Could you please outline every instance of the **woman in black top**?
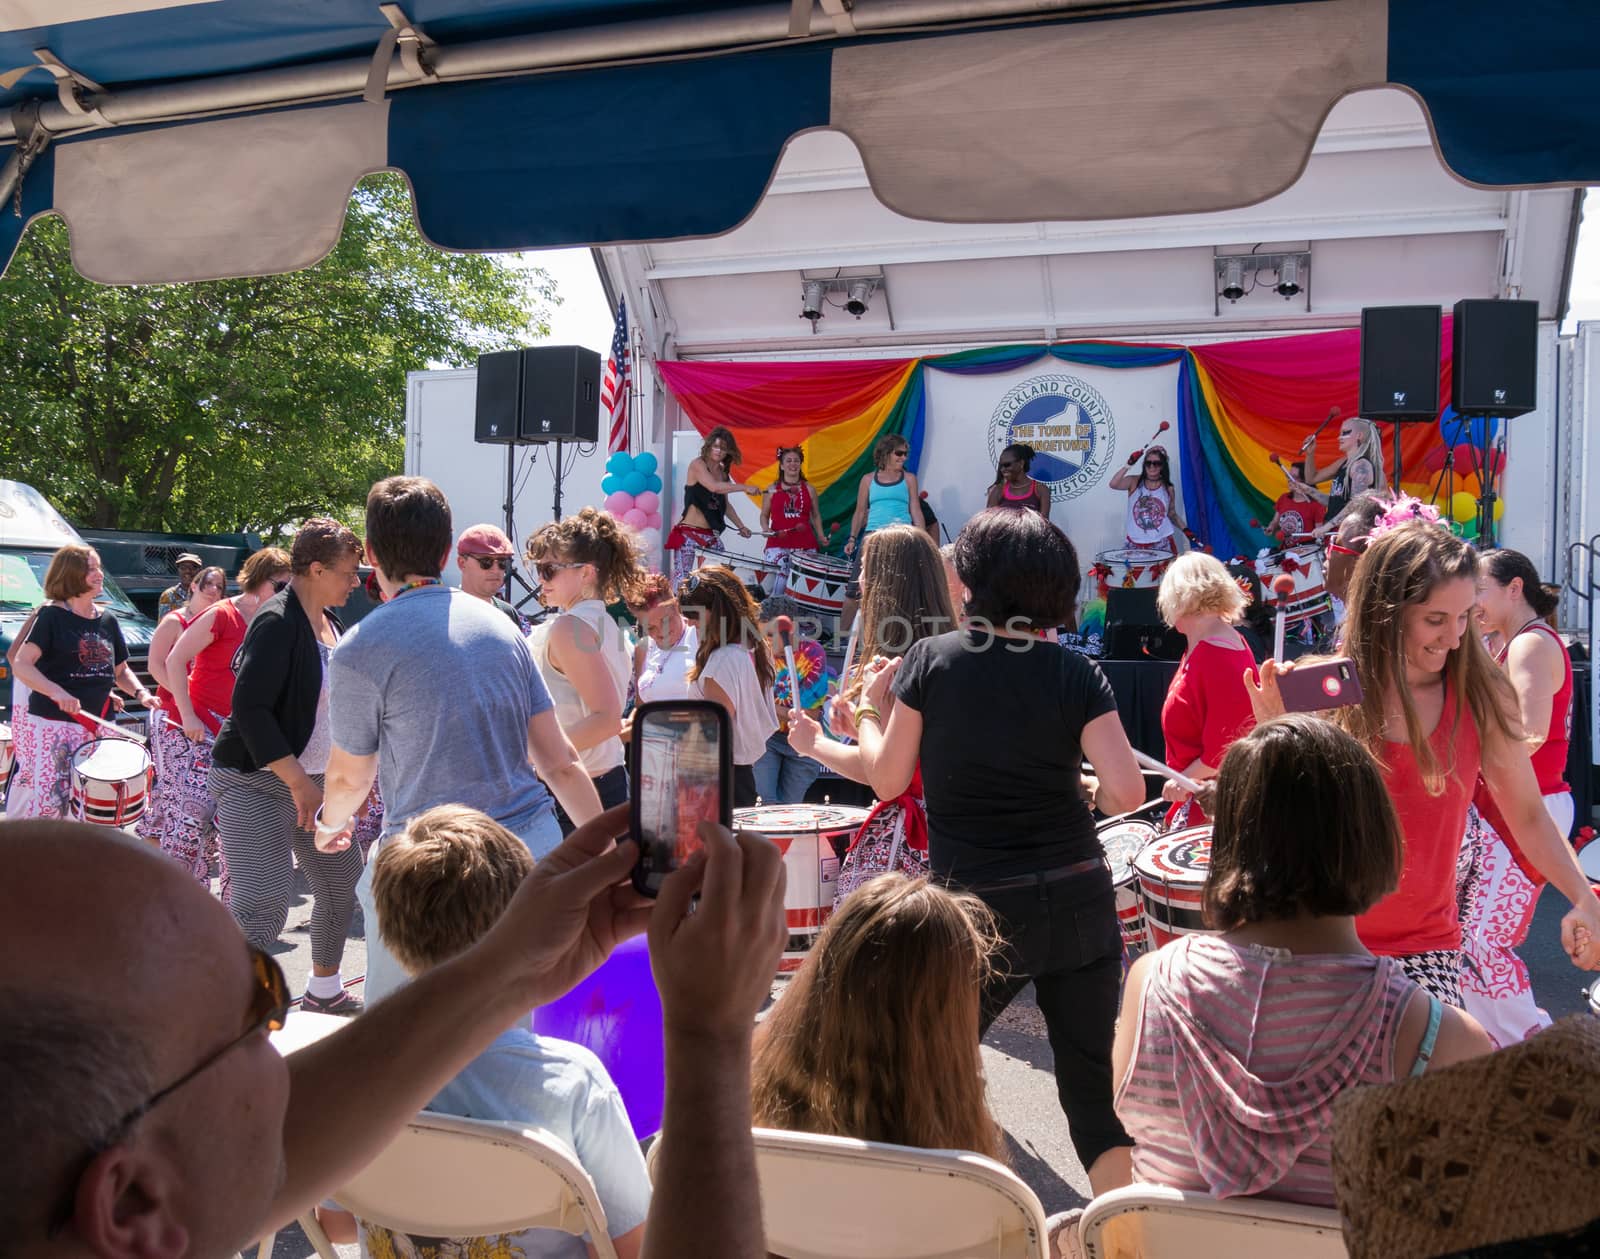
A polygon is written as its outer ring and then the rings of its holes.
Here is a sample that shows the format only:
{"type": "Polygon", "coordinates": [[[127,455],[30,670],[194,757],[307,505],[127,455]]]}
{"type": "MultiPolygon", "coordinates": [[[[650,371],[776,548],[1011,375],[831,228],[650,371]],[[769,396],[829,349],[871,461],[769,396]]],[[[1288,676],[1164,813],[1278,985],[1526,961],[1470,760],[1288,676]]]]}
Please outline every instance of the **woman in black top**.
{"type": "Polygon", "coordinates": [[[305,872],[314,896],[311,923],[313,974],[301,1008],[334,1015],[359,1013],[362,1003],[344,992],[339,968],[363,862],[355,845],[337,853],[318,851],[312,833],[323,796],[323,776],[332,746],[328,715],[327,664],[342,627],[329,609],[342,606],[358,582],[359,542],[350,530],[332,519],[314,518],[303,525],[292,542],[290,586],[262,604],[251,620],[237,657],[232,711],[217,735],[208,785],[217,802],[216,826],[224,860],[224,898],[252,946],[270,948],[284,928],[293,894],[294,863],[305,872]]]}
{"type": "Polygon", "coordinates": [[[94,604],[104,588],[104,575],[99,554],[87,546],[71,544],[56,551],[45,574],[44,593],[49,602],[39,609],[13,663],[18,678],[30,691],[27,721],[20,727],[16,749],[21,777],[32,785],[32,793],[23,795],[12,817],[71,817],[71,763],[75,750],[100,734],[73,716],[82,712],[104,719],[123,705],[112,693],[114,686],[149,707],[153,698],[133,672],[117,618],[94,604]]]}
{"type": "Polygon", "coordinates": [[[928,814],[930,860],[935,876],[978,896],[995,912],[1004,940],[1003,958],[982,990],[980,1036],[1030,980],[1051,1042],[1059,1095],[1077,1152],[1097,1192],[1127,1180],[1129,1141],[1112,1109],[1111,1051],[1121,972],[1121,950],[1112,886],[1085,793],[1104,814],[1121,813],[1141,803],[1144,786],[1108,685],[1095,664],[1045,638],[1072,613],[1081,577],[1076,554],[1065,535],[1037,512],[989,509],[970,520],[956,540],[955,563],[968,596],[965,628],[914,643],[902,661],[877,660],[855,723],[874,793],[887,800],[903,791],[920,761],[928,814]],[[896,701],[885,726],[877,713],[891,694],[896,701]],[[1094,766],[1098,779],[1079,780],[1084,757],[1094,766]]]}
{"type": "Polygon", "coordinates": [[[732,470],[741,460],[741,454],[731,432],[723,426],[715,426],[706,436],[700,456],[689,465],[686,477],[683,514],[666,539],[664,549],[672,555],[671,568],[673,589],[692,569],[696,549],[720,548],[721,536],[730,518],[743,539],[751,537],[751,532],[726,500],[729,493],[756,493],[756,486],[731,480],[732,470]]]}

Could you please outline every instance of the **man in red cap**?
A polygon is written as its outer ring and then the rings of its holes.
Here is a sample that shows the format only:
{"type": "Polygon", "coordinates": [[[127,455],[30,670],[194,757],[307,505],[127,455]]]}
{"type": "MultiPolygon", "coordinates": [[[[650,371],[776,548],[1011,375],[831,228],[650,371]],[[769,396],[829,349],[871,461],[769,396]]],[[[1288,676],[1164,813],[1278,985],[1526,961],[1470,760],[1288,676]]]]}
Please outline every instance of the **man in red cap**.
{"type": "Polygon", "coordinates": [[[514,557],[513,545],[505,533],[491,524],[476,524],[464,530],[457,543],[457,559],[461,575],[461,588],[464,592],[488,601],[507,615],[523,634],[530,626],[512,604],[500,596],[510,573],[514,557]]]}

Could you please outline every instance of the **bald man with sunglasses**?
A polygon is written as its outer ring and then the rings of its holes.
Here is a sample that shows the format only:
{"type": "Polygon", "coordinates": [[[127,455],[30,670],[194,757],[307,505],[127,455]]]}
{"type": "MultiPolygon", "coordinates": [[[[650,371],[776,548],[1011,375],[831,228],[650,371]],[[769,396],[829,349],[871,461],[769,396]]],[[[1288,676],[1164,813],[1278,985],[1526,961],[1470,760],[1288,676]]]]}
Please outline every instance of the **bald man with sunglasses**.
{"type": "Polygon", "coordinates": [[[786,938],[782,857],[764,837],[703,825],[704,852],[668,879],[653,907],[627,884],[636,855],[624,805],[590,820],[535,866],[500,920],[473,948],[427,973],[333,1034],[283,1060],[267,1039],[287,1013],[289,994],[276,961],[247,945],[231,915],[177,864],[113,829],[56,821],[0,822],[0,914],[7,925],[7,971],[0,994],[0,1246],[15,1256],[96,1256],[100,1259],[220,1259],[303,1214],[369,1163],[442,1086],[502,1032],[590,975],[618,942],[648,930],[653,971],[662,998],[666,1071],[664,1126],[674,1134],[661,1153],[644,1246],[645,1259],[764,1255],[749,1101],[750,1037],[786,938]]]}

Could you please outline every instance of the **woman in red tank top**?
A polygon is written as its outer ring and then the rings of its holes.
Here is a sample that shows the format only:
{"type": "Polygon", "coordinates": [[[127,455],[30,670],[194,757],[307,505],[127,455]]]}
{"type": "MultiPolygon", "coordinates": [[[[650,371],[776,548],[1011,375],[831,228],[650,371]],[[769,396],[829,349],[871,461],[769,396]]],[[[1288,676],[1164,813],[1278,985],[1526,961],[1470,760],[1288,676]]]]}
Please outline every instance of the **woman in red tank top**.
{"type": "MultiPolygon", "coordinates": [[[[1527,935],[1545,878],[1517,844],[1502,813],[1480,779],[1461,854],[1459,895],[1466,966],[1461,984],[1468,1008],[1500,1046],[1515,1043],[1549,1025],[1551,1020],[1534,998],[1527,970],[1515,952],[1527,935]]],[[[1572,717],[1573,673],[1566,646],[1546,622],[1558,605],[1558,591],[1543,585],[1531,561],[1516,551],[1496,550],[1481,556],[1477,610],[1482,629],[1497,633],[1504,645],[1496,658],[1511,680],[1540,793],[1560,835],[1570,837],[1575,815],[1573,796],[1565,778],[1572,717]]]]}
{"type": "MultiPolygon", "coordinates": [[[[1356,921],[1361,939],[1375,953],[1396,956],[1413,979],[1449,1003],[1460,1006],[1461,932],[1456,897],[1456,861],[1475,783],[1480,775],[1528,860],[1574,903],[1562,924],[1563,945],[1577,967],[1600,970],[1600,908],[1572,852],[1546,813],[1521,729],[1515,694],[1482,645],[1472,624],[1477,597],[1478,560],[1474,548],[1429,519],[1416,500],[1401,500],[1379,523],[1353,575],[1344,641],[1366,691],[1362,704],[1333,711],[1332,717],[1372,751],[1380,763],[1405,836],[1405,854],[1400,887],[1356,921]]],[[[1287,667],[1267,663],[1262,670],[1264,693],[1258,716],[1281,709],[1274,674],[1287,667]]]]}
{"type": "Polygon", "coordinates": [[[770,531],[764,550],[764,558],[770,563],[780,565],[773,594],[783,594],[787,585],[788,567],[795,552],[815,552],[821,548],[824,534],[817,496],[803,475],[803,451],[798,446],[778,448],[779,478],[763,499],[760,518],[761,530],[770,531]]]}

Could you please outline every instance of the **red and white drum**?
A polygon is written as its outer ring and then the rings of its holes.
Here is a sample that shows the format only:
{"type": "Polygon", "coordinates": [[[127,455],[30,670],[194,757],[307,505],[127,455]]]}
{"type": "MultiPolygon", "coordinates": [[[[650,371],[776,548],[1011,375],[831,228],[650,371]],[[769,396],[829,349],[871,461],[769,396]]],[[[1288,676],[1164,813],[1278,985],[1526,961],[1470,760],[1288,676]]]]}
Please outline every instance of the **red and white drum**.
{"type": "Polygon", "coordinates": [[[1174,557],[1170,552],[1133,548],[1105,550],[1097,554],[1093,571],[1108,588],[1119,589],[1155,588],[1159,585],[1162,577],[1174,557]]]}
{"type": "Polygon", "coordinates": [[[777,565],[769,562],[759,554],[746,554],[718,548],[696,548],[692,565],[696,570],[709,566],[724,566],[730,568],[744,585],[758,587],[764,591],[771,591],[779,570],[777,565]]]}
{"type": "Polygon", "coordinates": [[[818,552],[800,551],[793,554],[786,592],[803,608],[836,617],[842,610],[851,567],[847,560],[818,552]]]}
{"type": "Polygon", "coordinates": [[[1581,868],[1598,895],[1600,895],[1600,839],[1595,839],[1586,844],[1577,854],[1581,868]]]}
{"type": "Polygon", "coordinates": [[[1203,911],[1203,887],[1209,872],[1212,827],[1205,825],[1185,829],[1157,838],[1140,853],[1133,863],[1152,947],[1159,948],[1184,934],[1217,934],[1206,927],[1203,911]]]}
{"type": "Polygon", "coordinates": [[[71,792],[73,808],[80,820],[100,825],[120,827],[134,823],[143,815],[154,776],[151,759],[146,748],[129,740],[117,738],[91,740],[80,746],[73,754],[71,792]]]}
{"type": "Polygon", "coordinates": [[[787,805],[763,805],[734,811],[735,827],[756,831],[768,837],[783,851],[786,875],[785,909],[790,941],[779,971],[793,971],[832,912],[841,856],[868,815],[868,809],[840,805],[793,804],[787,805]]]}
{"type": "Polygon", "coordinates": [[[13,766],[14,760],[13,740],[11,727],[5,723],[0,723],[0,787],[2,787],[13,766]]]}
{"type": "Polygon", "coordinates": [[[1157,836],[1156,828],[1147,822],[1125,820],[1102,826],[1098,831],[1098,838],[1110,867],[1116,902],[1116,912],[1125,948],[1141,950],[1149,948],[1149,937],[1133,864],[1139,855],[1157,836]]]}
{"type": "Polygon", "coordinates": [[[1255,566],[1267,604],[1275,613],[1278,606],[1277,597],[1271,593],[1274,580],[1281,575],[1287,575],[1294,584],[1286,603],[1286,624],[1297,625],[1331,609],[1331,598],[1325,587],[1321,549],[1313,544],[1264,554],[1257,559],[1255,566]]]}

